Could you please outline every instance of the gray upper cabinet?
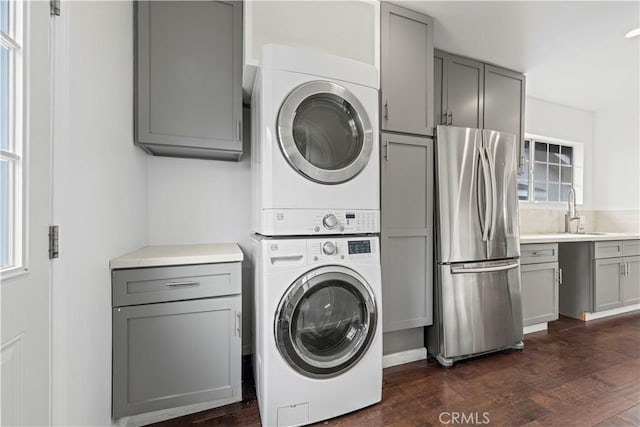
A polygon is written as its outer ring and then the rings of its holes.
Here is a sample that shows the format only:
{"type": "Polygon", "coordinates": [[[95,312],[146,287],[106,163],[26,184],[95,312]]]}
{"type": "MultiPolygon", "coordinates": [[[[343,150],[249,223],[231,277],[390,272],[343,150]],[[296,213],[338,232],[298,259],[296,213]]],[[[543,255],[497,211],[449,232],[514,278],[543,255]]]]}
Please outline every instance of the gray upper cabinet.
{"type": "Polygon", "coordinates": [[[519,172],[523,165],[525,86],[525,78],[523,74],[450,53],[434,50],[434,122],[438,125],[448,125],[498,130],[514,134],[519,145],[519,172]]]}
{"type": "Polygon", "coordinates": [[[436,123],[463,127],[482,128],[483,122],[484,64],[470,59],[448,54],[444,52],[436,51],[435,56],[442,62],[441,81],[435,80],[435,92],[439,91],[441,95],[441,104],[434,109],[441,111],[436,123]]]}
{"type": "Polygon", "coordinates": [[[237,160],[242,152],[242,2],[202,1],[138,1],[137,8],[136,77],[136,143],[149,153],[155,155],[230,160],[237,160]]]}
{"type": "Polygon", "coordinates": [[[433,80],[433,21],[431,17],[382,1],[381,9],[381,129],[390,131],[422,135],[433,135],[433,80]]]}
{"type": "Polygon", "coordinates": [[[516,139],[519,146],[519,168],[524,164],[524,117],[525,95],[525,75],[487,64],[484,69],[484,128],[508,132],[516,135],[516,139]]]}
{"type": "Polygon", "coordinates": [[[382,204],[381,217],[381,247],[383,310],[383,331],[387,332],[423,326],[432,325],[433,309],[433,221],[433,144],[431,139],[383,133],[381,137],[381,200],[382,204]]]}

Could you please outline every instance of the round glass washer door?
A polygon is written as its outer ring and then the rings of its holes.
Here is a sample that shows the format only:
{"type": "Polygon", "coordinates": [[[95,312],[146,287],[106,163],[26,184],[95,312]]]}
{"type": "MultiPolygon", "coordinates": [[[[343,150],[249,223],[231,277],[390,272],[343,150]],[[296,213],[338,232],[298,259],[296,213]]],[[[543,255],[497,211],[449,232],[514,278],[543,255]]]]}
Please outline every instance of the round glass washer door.
{"type": "Polygon", "coordinates": [[[290,287],[280,302],[275,319],[275,337],[278,350],[291,367],[305,376],[315,378],[329,378],[339,375],[353,367],[364,355],[372,342],[377,326],[377,310],[375,298],[369,285],[359,274],[352,270],[341,266],[325,266],[312,271],[297,279],[290,287]]]}
{"type": "Polygon", "coordinates": [[[373,129],[360,101],[345,88],[335,83],[326,81],[314,81],[297,86],[287,97],[280,108],[277,121],[278,138],[281,150],[287,161],[297,172],[313,181],[325,184],[338,184],[350,180],[363,170],[369,160],[373,147],[373,129]]]}

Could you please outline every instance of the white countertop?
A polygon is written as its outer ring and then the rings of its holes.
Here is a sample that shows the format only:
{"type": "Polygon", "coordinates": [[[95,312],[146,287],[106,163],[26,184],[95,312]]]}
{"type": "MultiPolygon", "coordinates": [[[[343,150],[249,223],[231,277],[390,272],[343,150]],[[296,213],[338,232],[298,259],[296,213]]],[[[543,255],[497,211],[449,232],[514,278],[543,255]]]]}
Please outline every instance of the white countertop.
{"type": "Polygon", "coordinates": [[[625,240],[629,240],[640,239],[640,234],[636,233],[618,233],[593,232],[580,234],[572,233],[550,233],[528,234],[520,234],[520,244],[539,243],[585,242],[592,241],[602,241],[625,240]]]}
{"type": "Polygon", "coordinates": [[[110,261],[110,269],[116,269],[145,267],[200,264],[231,262],[238,262],[243,260],[243,254],[239,246],[235,243],[220,243],[218,244],[176,245],[156,246],[148,246],[138,250],[119,257],[115,258],[110,261]]]}

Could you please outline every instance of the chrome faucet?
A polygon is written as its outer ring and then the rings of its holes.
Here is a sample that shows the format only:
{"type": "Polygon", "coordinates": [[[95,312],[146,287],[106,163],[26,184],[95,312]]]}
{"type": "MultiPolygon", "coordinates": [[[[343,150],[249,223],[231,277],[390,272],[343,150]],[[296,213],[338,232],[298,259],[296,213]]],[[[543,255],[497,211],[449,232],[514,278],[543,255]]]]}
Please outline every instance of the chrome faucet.
{"type": "Polygon", "coordinates": [[[568,211],[565,215],[565,232],[570,233],[578,233],[583,232],[580,222],[579,223],[580,218],[578,215],[576,208],[576,201],[575,188],[571,187],[568,194],[568,211]],[[577,221],[574,229],[572,229],[572,221],[577,221]]]}

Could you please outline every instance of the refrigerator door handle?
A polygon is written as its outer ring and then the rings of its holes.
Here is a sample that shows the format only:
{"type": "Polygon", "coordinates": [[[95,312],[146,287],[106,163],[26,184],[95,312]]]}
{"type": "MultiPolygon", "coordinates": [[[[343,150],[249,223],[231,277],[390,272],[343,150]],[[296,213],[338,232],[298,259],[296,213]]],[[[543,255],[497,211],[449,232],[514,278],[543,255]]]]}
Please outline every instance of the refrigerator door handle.
{"type": "MultiPolygon", "coordinates": [[[[490,180],[491,180],[488,160],[485,156],[486,154],[483,147],[479,147],[479,155],[482,165],[484,200],[484,216],[480,216],[480,220],[482,232],[482,241],[487,241],[489,238],[489,229],[490,215],[491,215],[489,199],[490,195],[490,180]]],[[[480,199],[478,196],[478,204],[480,199]]]]}
{"type": "Polygon", "coordinates": [[[497,210],[497,189],[496,180],[495,161],[492,157],[488,149],[484,146],[485,153],[489,167],[489,174],[491,179],[490,183],[491,193],[491,218],[490,222],[488,240],[493,240],[495,234],[495,230],[497,210]]]}
{"type": "Polygon", "coordinates": [[[465,268],[464,266],[451,266],[451,274],[479,273],[501,271],[513,269],[519,267],[519,262],[514,262],[516,263],[512,263],[501,265],[485,267],[469,267],[465,268]]]}

